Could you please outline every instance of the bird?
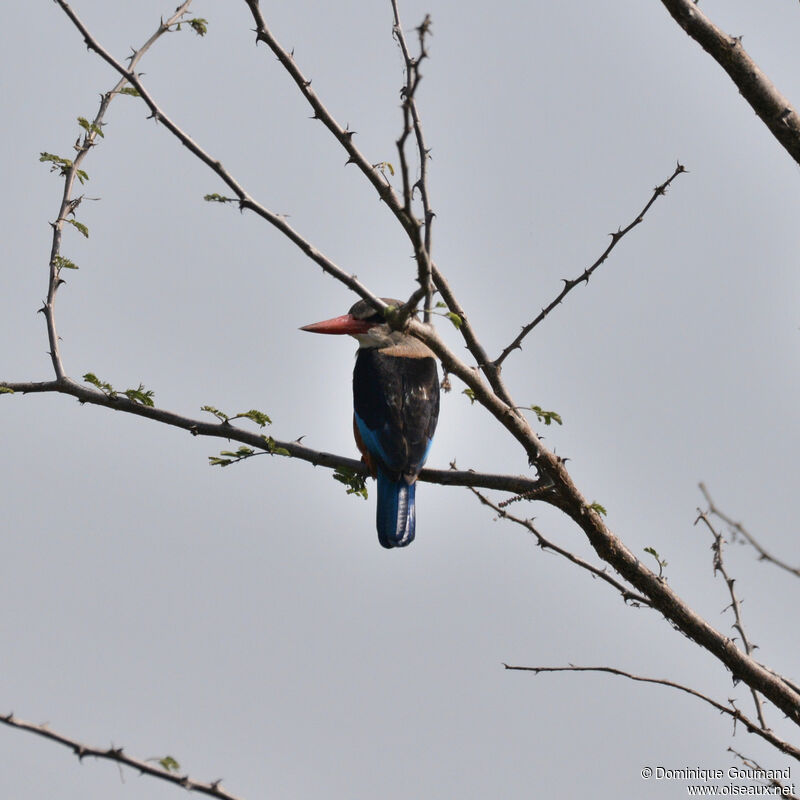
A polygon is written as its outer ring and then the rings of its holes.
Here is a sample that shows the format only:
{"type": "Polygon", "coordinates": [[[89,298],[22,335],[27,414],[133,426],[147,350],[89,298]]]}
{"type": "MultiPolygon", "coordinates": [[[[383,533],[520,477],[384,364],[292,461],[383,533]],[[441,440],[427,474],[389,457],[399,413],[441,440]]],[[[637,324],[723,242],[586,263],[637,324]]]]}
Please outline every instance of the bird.
{"type": "MultiPolygon", "coordinates": [[[[408,546],[414,539],[416,524],[415,494],[417,478],[428,456],[438,419],[440,402],[438,373],[434,354],[424,343],[412,336],[390,328],[381,312],[376,311],[365,299],[353,304],[346,315],[303,326],[301,330],[315,333],[352,335],[359,343],[353,375],[353,430],[357,446],[372,477],[378,481],[376,523],[379,542],[386,549],[408,546]]],[[[399,307],[403,302],[390,298],[380,298],[389,306],[399,307]]]]}

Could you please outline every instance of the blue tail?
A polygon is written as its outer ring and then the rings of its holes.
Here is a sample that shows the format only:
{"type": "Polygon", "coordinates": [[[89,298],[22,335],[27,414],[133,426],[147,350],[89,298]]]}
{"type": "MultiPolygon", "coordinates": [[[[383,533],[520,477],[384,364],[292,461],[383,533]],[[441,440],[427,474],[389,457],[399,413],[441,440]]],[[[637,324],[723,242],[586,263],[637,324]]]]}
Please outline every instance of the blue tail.
{"type": "Polygon", "coordinates": [[[408,484],[405,480],[393,481],[379,468],[377,479],[378,490],[377,507],[377,531],[380,544],[385,548],[404,547],[411,543],[415,536],[415,483],[408,484]]]}

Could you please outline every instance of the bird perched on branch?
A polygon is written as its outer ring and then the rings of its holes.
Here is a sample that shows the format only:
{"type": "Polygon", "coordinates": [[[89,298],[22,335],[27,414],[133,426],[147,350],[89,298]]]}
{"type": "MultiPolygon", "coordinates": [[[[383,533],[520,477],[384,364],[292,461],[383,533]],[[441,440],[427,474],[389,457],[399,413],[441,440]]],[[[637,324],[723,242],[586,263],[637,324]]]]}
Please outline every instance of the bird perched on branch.
{"type": "MultiPolygon", "coordinates": [[[[377,479],[378,493],[376,525],[380,544],[385,548],[406,547],[415,537],[415,483],[429,452],[439,413],[439,384],[435,357],[431,350],[419,340],[400,331],[393,331],[379,312],[362,299],[345,315],[305,326],[300,330],[329,334],[351,334],[359,343],[353,377],[354,418],[353,425],[356,443],[372,476],[377,479]]],[[[387,305],[398,307],[403,303],[394,299],[382,298],[387,305]]]]}

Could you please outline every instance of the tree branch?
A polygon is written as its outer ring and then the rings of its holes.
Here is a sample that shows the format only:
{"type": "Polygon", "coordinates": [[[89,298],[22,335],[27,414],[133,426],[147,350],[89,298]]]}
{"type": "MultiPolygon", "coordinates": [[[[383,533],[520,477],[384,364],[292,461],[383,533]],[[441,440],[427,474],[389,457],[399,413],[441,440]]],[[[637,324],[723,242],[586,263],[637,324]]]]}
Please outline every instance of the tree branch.
{"type": "MultiPolygon", "coordinates": [[[[641,563],[608,527],[574,484],[562,460],[543,446],[527,421],[512,402],[499,377],[499,369],[493,365],[482,367],[494,390],[490,390],[477,370],[469,368],[450,351],[432,327],[416,320],[408,319],[406,330],[430,346],[447,370],[462,379],[475,393],[475,397],[512,435],[523,447],[530,461],[555,487],[547,500],[562,510],[581,528],[600,557],[613,567],[677,628],[724,663],[736,677],[762,693],[786,714],[795,724],[800,724],[800,696],[782,680],[739,649],[692,610],[666,583],[641,563]]],[[[236,192],[242,208],[250,208],[279,229],[314,261],[377,308],[383,305],[357,281],[325,258],[280,218],[254,203],[224,169],[160,112],[142,86],[142,95],[154,115],[193,153],[216,172],[236,192]]],[[[88,45],[139,89],[141,84],[136,76],[129,73],[100,48],[73,14],[68,11],[70,17],[83,33],[88,45]]],[[[297,76],[292,60],[284,52],[283,64],[292,75],[297,76]]],[[[257,10],[257,2],[248,0],[251,10],[257,10]]],[[[385,183],[378,179],[384,193],[388,197],[385,183]]],[[[62,0],[56,0],[66,12],[68,8],[62,0]]],[[[300,88],[308,98],[308,84],[300,88]]]]}
{"type": "Polygon", "coordinates": [[[553,311],[573,289],[581,283],[588,284],[589,279],[594,272],[607,258],[616,245],[628,232],[641,223],[649,210],[659,197],[665,195],[668,187],[677,176],[687,171],[679,162],[672,175],[664,182],[655,188],[650,199],[634,220],[625,227],[611,234],[611,241],[599,258],[579,276],[573,279],[563,279],[564,287],[554,300],[539,313],[531,322],[524,326],[516,338],[505,348],[494,362],[495,366],[499,368],[514,349],[521,349],[522,340],[553,311]]]}
{"type": "MultiPolygon", "coordinates": [[[[288,457],[331,469],[344,468],[361,475],[367,475],[368,471],[362,461],[310,448],[297,441],[281,441],[231,424],[187,417],[167,410],[135,402],[122,395],[111,396],[99,390],[82,385],[69,378],[60,380],[37,382],[0,382],[0,390],[5,389],[11,393],[53,393],[69,395],[84,403],[104,407],[116,411],[133,414],[144,418],[188,431],[194,436],[215,437],[237,442],[270,454],[277,450],[285,450],[288,457]]],[[[533,491],[540,485],[530,477],[476,472],[472,471],[439,470],[426,468],[419,475],[419,481],[449,486],[466,486],[520,493],[533,491]]]]}
{"type": "Polygon", "coordinates": [[[76,740],[51,730],[45,725],[38,725],[18,719],[12,713],[5,716],[0,715],[0,722],[16,729],[24,730],[58,743],[72,750],[80,762],[86,757],[112,761],[136,770],[142,775],[146,775],[182,787],[187,790],[207,795],[222,800],[240,800],[236,796],[220,788],[221,779],[208,783],[195,781],[187,775],[182,775],[153,763],[126,755],[121,747],[99,748],[85,745],[76,740]]]}
{"type": "Polygon", "coordinates": [[[763,728],[751,720],[735,707],[733,699],[729,699],[730,706],[725,706],[712,698],[684,685],[665,679],[660,679],[638,676],[622,670],[611,667],[600,666],[594,667],[584,666],[543,667],[513,666],[504,663],[505,670],[530,671],[536,673],[571,672],[603,672],[627,678],[634,681],[662,685],[676,689],[702,700],[722,713],[731,717],[736,722],[741,722],[749,732],[756,734],[784,753],[800,761],[800,749],[776,736],[772,731],[763,728]]]}
{"type": "Polygon", "coordinates": [[[419,54],[416,59],[411,57],[400,20],[397,0],[391,0],[394,21],[393,34],[399,45],[403,57],[406,81],[402,91],[403,130],[396,143],[400,159],[405,207],[409,215],[413,217],[412,204],[414,187],[419,189],[423,212],[424,241],[420,236],[420,223],[417,224],[413,240],[418,268],[418,281],[424,293],[424,322],[430,323],[430,308],[432,304],[431,266],[431,228],[434,214],[430,206],[427,180],[429,152],[425,144],[424,136],[416,101],[416,92],[422,77],[418,67],[427,56],[426,37],[430,30],[431,21],[428,14],[417,29],[419,42],[419,54]],[[410,183],[405,148],[406,141],[413,131],[415,138],[421,175],[412,187],[410,183]]]}
{"type": "MultiPolygon", "coordinates": [[[[739,632],[746,654],[752,655],[754,648],[750,643],[744,629],[741,614],[741,605],[734,588],[735,580],[729,576],[723,561],[723,537],[713,526],[705,513],[698,510],[698,515],[694,524],[702,520],[713,536],[714,542],[712,546],[713,556],[713,570],[715,575],[719,572],[726,583],[731,601],[729,606],[732,610],[734,615],[734,628],[739,632]]],[[[762,728],[767,728],[760,697],[756,691],[751,688],[751,692],[756,709],[757,715],[762,728]]]]}
{"type": "Polygon", "coordinates": [[[660,0],[681,28],[708,52],[727,73],[751,107],[796,162],[800,165],[800,116],[785,97],[765,75],[743,47],[741,37],[728,36],[714,24],[692,0],[660,0]]]}
{"type": "Polygon", "coordinates": [[[732,518],[721,511],[714,503],[704,483],[700,482],[699,487],[705,498],[709,506],[709,513],[717,517],[725,523],[732,531],[736,535],[740,535],[758,552],[760,560],[769,562],[794,575],[800,578],[800,567],[794,567],[772,555],[767,551],[763,547],[739,522],[735,522],[732,518]]]}
{"type": "MultiPolygon", "coordinates": [[[[729,746],[727,750],[740,760],[744,765],[750,769],[760,771],[765,773],[766,771],[759,763],[745,756],[729,746]]],[[[765,786],[777,787],[780,791],[780,796],[791,798],[798,800],[797,796],[789,791],[788,787],[779,780],[775,778],[770,778],[765,786]]]]}
{"type": "Polygon", "coordinates": [[[525,528],[536,537],[538,546],[545,550],[549,550],[560,555],[579,567],[587,571],[594,576],[601,579],[619,591],[626,604],[642,605],[650,607],[652,605],[649,599],[635,592],[629,587],[620,582],[603,569],[595,566],[545,538],[534,525],[532,520],[520,518],[505,511],[500,505],[496,504],[475,488],[470,486],[471,491],[477,496],[481,503],[493,509],[499,518],[509,520],[525,528]]]}
{"type": "Polygon", "coordinates": [[[214,158],[201,147],[159,108],[134,71],[127,69],[101,46],[67,3],[62,0],[55,0],[82,35],[87,48],[95,52],[136,89],[150,110],[150,116],[162,124],[194,155],[205,164],[235,193],[240,209],[252,211],[272,225],[304,252],[307,257],[316,263],[326,272],[334,277],[361,297],[367,300],[379,311],[387,306],[354,276],[350,275],[319,251],[313,245],[290,226],[284,217],[271,211],[251,198],[240,183],[225,169],[220,161],[214,158]]]}
{"type": "MultiPolygon", "coordinates": [[[[71,160],[58,159],[44,152],[40,160],[53,162],[53,170],[60,166],[64,177],[64,188],[57,218],[51,225],[53,231],[49,264],[49,275],[47,296],[40,311],[45,315],[52,364],[57,379],[63,379],[65,375],[55,317],[55,304],[57,291],[64,281],[61,277],[62,269],[75,266],[61,255],[61,245],[64,222],[74,222],[75,212],[81,202],[82,197],[73,200],[72,193],[76,179],[82,183],[89,178],[81,167],[91,148],[95,146],[98,135],[102,137],[102,128],[106,112],[113,99],[128,83],[124,75],[110,91],[102,95],[98,111],[90,124],[87,120],[82,120],[85,133],[75,144],[76,156],[71,160]]],[[[187,0],[180,5],[166,22],[162,20],[156,30],[144,44],[130,56],[130,67],[131,71],[154,43],[187,13],[192,0],[187,0]]],[[[84,235],[88,235],[84,227],[84,235]]]]}

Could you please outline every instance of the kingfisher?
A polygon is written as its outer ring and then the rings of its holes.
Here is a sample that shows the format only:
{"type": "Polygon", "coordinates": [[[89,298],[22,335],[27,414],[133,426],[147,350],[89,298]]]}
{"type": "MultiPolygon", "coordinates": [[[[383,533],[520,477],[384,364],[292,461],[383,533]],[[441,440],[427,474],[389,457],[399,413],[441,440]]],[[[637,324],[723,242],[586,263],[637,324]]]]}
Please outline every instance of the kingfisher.
{"type": "MultiPolygon", "coordinates": [[[[416,479],[428,456],[439,414],[439,383],[435,357],[432,351],[419,340],[400,331],[391,330],[382,313],[377,311],[365,300],[360,300],[345,315],[305,326],[301,330],[317,333],[352,335],[359,343],[353,375],[353,397],[354,405],[353,428],[356,444],[372,477],[377,479],[378,490],[376,524],[380,544],[385,548],[405,547],[415,538],[415,497],[416,479]]],[[[388,306],[399,307],[403,302],[390,298],[381,298],[388,306]]]]}

